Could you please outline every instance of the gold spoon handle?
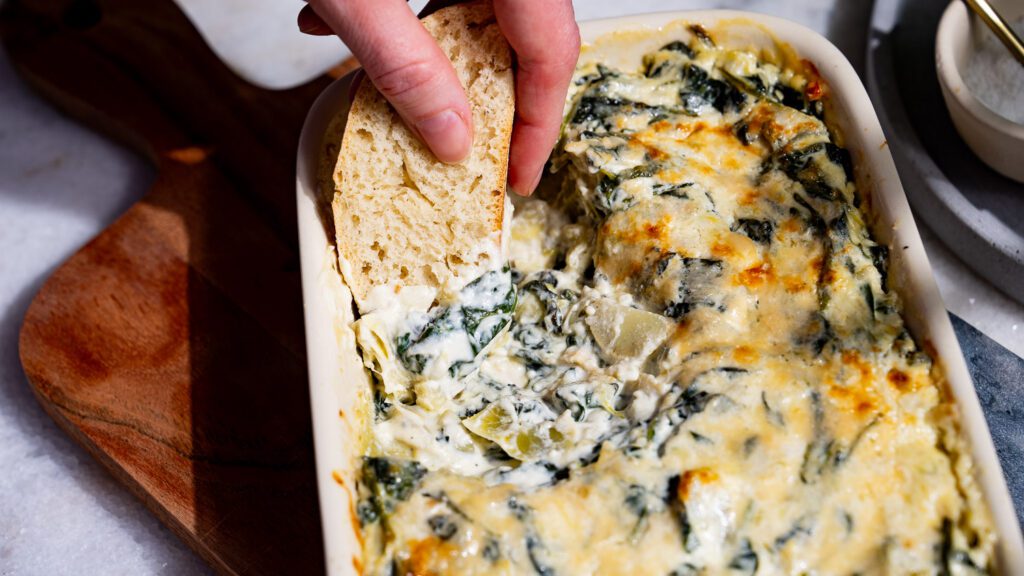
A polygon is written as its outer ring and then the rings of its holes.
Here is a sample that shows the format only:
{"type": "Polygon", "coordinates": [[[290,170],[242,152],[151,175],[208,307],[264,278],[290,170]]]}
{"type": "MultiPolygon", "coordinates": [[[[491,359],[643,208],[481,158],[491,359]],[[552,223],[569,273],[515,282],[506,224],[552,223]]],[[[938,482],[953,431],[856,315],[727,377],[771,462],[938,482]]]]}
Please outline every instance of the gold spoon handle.
{"type": "Polygon", "coordinates": [[[971,10],[979,16],[1014,56],[1023,67],[1024,65],[1024,43],[1016,34],[1007,23],[987,0],[964,0],[971,10]]]}

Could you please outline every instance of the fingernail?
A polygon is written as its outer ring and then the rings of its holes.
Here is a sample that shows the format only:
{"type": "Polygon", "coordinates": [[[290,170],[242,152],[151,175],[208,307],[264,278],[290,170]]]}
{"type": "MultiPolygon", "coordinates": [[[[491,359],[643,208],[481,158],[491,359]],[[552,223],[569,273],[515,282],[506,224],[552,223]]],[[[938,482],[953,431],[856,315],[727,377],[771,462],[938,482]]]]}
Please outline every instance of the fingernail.
{"type": "Polygon", "coordinates": [[[464,159],[469,153],[471,145],[471,137],[468,127],[461,117],[452,110],[448,109],[417,123],[416,128],[422,138],[428,145],[440,161],[448,163],[455,163],[464,159]]]}
{"type": "Polygon", "coordinates": [[[522,197],[526,197],[532,195],[532,189],[528,189],[523,186],[514,186],[510,181],[507,185],[508,189],[512,191],[515,194],[522,197]]]}
{"type": "Polygon", "coordinates": [[[333,33],[329,26],[321,20],[311,20],[313,19],[300,22],[299,29],[301,33],[313,35],[328,35],[333,33]]]}
{"type": "Polygon", "coordinates": [[[509,181],[508,186],[513,192],[520,196],[530,196],[536,189],[543,175],[543,167],[532,179],[524,184],[513,185],[511,181],[509,181]]]}

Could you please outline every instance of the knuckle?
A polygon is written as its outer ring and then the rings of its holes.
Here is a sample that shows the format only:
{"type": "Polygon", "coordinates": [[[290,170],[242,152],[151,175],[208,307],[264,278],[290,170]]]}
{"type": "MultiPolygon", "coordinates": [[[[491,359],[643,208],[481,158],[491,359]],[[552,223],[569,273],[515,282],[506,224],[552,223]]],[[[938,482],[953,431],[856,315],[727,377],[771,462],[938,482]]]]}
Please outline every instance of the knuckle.
{"type": "Polygon", "coordinates": [[[581,39],[578,26],[574,20],[567,25],[560,39],[561,50],[558,51],[557,66],[563,69],[574,69],[578,60],[581,47],[581,39]]]}
{"type": "Polygon", "coordinates": [[[573,70],[577,64],[581,47],[581,40],[577,24],[573,21],[561,27],[542,42],[533,47],[528,54],[519,54],[520,62],[524,62],[540,74],[549,75],[553,77],[561,77],[568,71],[573,70]]]}
{"type": "Polygon", "coordinates": [[[393,67],[387,68],[377,73],[371,73],[370,77],[377,89],[389,100],[403,100],[428,88],[435,82],[439,75],[433,69],[429,62],[420,60],[414,60],[401,63],[393,67]]]}
{"type": "Polygon", "coordinates": [[[570,21],[566,29],[564,41],[567,53],[570,54],[574,63],[578,56],[581,46],[581,38],[578,25],[575,21],[570,21]]]}

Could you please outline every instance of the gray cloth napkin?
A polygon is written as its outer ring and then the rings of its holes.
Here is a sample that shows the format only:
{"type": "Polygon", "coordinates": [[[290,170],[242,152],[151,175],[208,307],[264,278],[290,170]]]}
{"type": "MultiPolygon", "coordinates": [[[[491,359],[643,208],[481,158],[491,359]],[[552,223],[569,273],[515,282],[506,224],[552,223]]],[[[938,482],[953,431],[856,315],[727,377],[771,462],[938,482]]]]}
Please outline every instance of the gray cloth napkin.
{"type": "Polygon", "coordinates": [[[963,351],[989,426],[1015,508],[1019,523],[1024,527],[1024,360],[1000,345],[955,315],[950,314],[953,326],[963,351]]]}

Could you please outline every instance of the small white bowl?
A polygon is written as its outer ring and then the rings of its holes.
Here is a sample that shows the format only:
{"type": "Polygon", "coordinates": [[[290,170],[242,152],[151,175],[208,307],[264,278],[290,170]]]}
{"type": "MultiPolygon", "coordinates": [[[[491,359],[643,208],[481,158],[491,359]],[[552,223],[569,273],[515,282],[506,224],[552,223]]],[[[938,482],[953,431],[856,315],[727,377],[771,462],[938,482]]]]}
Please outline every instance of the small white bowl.
{"type": "MultiPolygon", "coordinates": [[[[966,5],[960,0],[953,0],[945,11],[938,27],[935,50],[938,78],[950,116],[959,134],[978,157],[996,171],[1018,182],[1024,182],[1024,125],[1015,123],[995,113],[973,95],[965,84],[959,71],[970,63],[971,54],[985,25],[980,19],[971,15],[966,5]]],[[[1024,2],[1004,2],[999,8],[1004,18],[1012,21],[1024,14],[1024,2]]]]}

